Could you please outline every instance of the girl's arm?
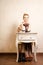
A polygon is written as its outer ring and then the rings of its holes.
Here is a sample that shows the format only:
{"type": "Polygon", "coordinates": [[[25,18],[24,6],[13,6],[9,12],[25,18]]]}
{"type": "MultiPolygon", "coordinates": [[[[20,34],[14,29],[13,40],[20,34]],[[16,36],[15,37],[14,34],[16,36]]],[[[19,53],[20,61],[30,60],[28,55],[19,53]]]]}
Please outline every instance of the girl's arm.
{"type": "Polygon", "coordinates": [[[22,25],[19,25],[17,31],[18,32],[20,32],[22,29],[22,25]]]}

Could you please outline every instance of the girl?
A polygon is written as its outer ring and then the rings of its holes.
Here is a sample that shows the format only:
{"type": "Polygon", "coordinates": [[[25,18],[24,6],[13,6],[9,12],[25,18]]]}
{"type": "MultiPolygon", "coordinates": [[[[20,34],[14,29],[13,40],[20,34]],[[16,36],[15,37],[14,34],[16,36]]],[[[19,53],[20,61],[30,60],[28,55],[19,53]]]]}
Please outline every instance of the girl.
{"type": "MultiPolygon", "coordinates": [[[[25,14],[27,13],[23,14],[23,21],[19,26],[17,30],[18,32],[23,31],[28,32],[29,31],[30,33],[30,29],[29,18],[29,14],[25,14]]],[[[23,42],[25,50],[25,59],[28,60],[32,60],[33,57],[32,52],[32,44],[30,42],[29,44],[27,43],[24,44],[23,42]]]]}

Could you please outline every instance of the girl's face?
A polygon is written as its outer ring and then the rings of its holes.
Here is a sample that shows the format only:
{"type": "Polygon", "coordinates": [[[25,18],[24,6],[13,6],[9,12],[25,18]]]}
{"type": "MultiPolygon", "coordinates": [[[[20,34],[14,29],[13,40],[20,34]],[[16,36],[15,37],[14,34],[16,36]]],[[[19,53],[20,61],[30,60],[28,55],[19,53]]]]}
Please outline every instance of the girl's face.
{"type": "Polygon", "coordinates": [[[25,23],[27,23],[29,19],[29,16],[25,15],[23,19],[25,23]]]}

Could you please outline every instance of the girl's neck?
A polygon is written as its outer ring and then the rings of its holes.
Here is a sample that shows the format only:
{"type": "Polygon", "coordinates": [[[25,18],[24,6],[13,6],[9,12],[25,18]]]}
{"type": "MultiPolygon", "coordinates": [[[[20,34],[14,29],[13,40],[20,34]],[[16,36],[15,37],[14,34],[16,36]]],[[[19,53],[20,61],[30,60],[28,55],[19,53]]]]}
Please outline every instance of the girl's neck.
{"type": "Polygon", "coordinates": [[[29,22],[24,22],[23,20],[23,24],[29,24],[29,22]]]}

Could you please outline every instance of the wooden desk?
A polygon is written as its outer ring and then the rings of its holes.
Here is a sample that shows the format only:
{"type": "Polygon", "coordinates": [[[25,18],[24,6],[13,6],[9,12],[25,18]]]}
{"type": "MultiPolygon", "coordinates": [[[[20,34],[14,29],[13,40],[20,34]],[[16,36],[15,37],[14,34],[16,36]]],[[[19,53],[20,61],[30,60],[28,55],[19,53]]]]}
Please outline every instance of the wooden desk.
{"type": "Polygon", "coordinates": [[[34,59],[36,63],[37,61],[36,55],[37,51],[36,53],[37,40],[37,33],[27,32],[18,32],[20,33],[16,33],[16,41],[17,53],[17,57],[16,62],[18,62],[19,55],[18,48],[18,44],[21,42],[28,43],[32,42],[32,43],[34,46],[34,59]]]}

